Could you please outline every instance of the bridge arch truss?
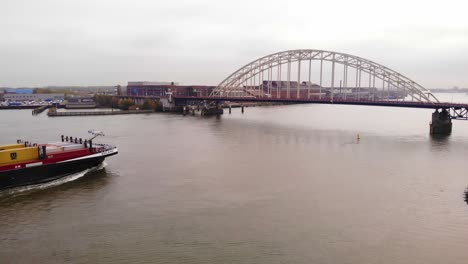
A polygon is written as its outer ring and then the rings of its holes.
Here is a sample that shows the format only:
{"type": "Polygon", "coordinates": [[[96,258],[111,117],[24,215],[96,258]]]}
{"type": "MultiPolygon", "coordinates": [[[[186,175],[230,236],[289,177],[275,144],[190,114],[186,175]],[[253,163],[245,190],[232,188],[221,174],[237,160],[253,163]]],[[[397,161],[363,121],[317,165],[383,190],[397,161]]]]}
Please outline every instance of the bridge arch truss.
{"type": "Polygon", "coordinates": [[[262,98],[266,97],[277,98],[325,99],[358,100],[394,100],[438,103],[438,99],[427,89],[405,76],[380,64],[360,57],[338,52],[309,49],[299,49],[280,52],[265,56],[247,64],[233,73],[221,82],[212,92],[210,96],[221,97],[243,97],[262,98]]]}

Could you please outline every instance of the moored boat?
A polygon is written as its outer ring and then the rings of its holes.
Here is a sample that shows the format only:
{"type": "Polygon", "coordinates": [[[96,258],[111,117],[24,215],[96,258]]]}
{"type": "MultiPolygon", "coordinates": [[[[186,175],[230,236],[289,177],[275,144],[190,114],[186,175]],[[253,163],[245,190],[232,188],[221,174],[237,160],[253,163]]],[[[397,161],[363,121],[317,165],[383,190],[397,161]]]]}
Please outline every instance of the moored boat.
{"type": "Polygon", "coordinates": [[[93,140],[98,136],[104,136],[101,131],[88,131],[92,134],[92,138],[84,140],[80,138],[66,136],[62,135],[60,142],[41,144],[31,143],[27,141],[17,140],[16,144],[6,145],[0,145],[0,190],[21,186],[31,185],[43,183],[51,181],[91,168],[96,167],[102,163],[106,157],[114,155],[118,153],[117,147],[104,144],[93,143],[93,140]]]}

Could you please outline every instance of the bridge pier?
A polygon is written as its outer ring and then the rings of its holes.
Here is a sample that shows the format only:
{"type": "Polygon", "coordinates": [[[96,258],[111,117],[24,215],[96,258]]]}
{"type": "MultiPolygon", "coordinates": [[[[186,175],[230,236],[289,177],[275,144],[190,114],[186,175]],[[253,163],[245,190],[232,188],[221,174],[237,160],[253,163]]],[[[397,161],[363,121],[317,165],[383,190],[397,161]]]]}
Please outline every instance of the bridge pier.
{"type": "Polygon", "coordinates": [[[201,114],[202,116],[213,115],[222,115],[224,111],[223,110],[222,108],[213,107],[209,107],[205,108],[205,107],[201,109],[201,114]]]}
{"type": "Polygon", "coordinates": [[[219,102],[215,102],[217,103],[214,105],[206,104],[202,107],[201,111],[201,115],[203,116],[212,115],[222,115],[224,112],[222,108],[220,107],[219,102]]]}
{"type": "Polygon", "coordinates": [[[432,112],[432,120],[430,124],[430,133],[431,135],[436,134],[448,135],[450,134],[452,130],[452,126],[451,117],[447,109],[442,109],[441,113],[437,108],[433,114],[432,112]]]}
{"type": "Polygon", "coordinates": [[[183,107],[179,106],[176,106],[175,102],[173,100],[171,101],[170,102],[168,98],[161,98],[160,101],[161,105],[162,103],[162,108],[163,112],[179,112],[183,111],[183,107]]]}

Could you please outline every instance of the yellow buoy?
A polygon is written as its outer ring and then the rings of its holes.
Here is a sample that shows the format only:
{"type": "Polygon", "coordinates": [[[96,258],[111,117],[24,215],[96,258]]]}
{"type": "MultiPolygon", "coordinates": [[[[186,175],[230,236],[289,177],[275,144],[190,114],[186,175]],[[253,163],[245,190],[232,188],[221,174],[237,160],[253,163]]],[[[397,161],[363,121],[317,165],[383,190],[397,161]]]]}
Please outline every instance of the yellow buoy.
{"type": "Polygon", "coordinates": [[[358,142],[360,139],[360,134],[358,132],[357,137],[358,142]]]}

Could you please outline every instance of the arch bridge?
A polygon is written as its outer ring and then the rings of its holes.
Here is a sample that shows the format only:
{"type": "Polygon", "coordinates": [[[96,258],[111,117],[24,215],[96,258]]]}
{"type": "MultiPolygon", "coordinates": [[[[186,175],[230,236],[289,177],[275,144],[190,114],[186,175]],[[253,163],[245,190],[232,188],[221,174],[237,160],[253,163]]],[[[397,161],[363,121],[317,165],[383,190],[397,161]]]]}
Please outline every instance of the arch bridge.
{"type": "Polygon", "coordinates": [[[249,97],[262,98],[266,97],[292,99],[341,99],[392,100],[426,102],[440,102],[430,91],[409,78],[395,71],[375,62],[356,56],[338,52],[308,49],[300,49],[280,52],[265,56],[246,64],[223,80],[213,91],[211,96],[218,97],[249,97]]]}
{"type": "Polygon", "coordinates": [[[451,131],[451,119],[468,119],[468,105],[447,103],[440,102],[430,91],[411,79],[396,71],[370,60],[344,53],[323,50],[307,49],[298,49],[279,52],[262,57],[247,64],[237,70],[222,81],[212,92],[209,97],[188,97],[178,96],[174,98],[183,104],[193,101],[205,100],[215,102],[225,101],[246,102],[320,103],[325,104],[340,104],[426,108],[436,109],[432,117],[431,133],[433,131],[432,126],[443,127],[442,131],[451,131]]]}

